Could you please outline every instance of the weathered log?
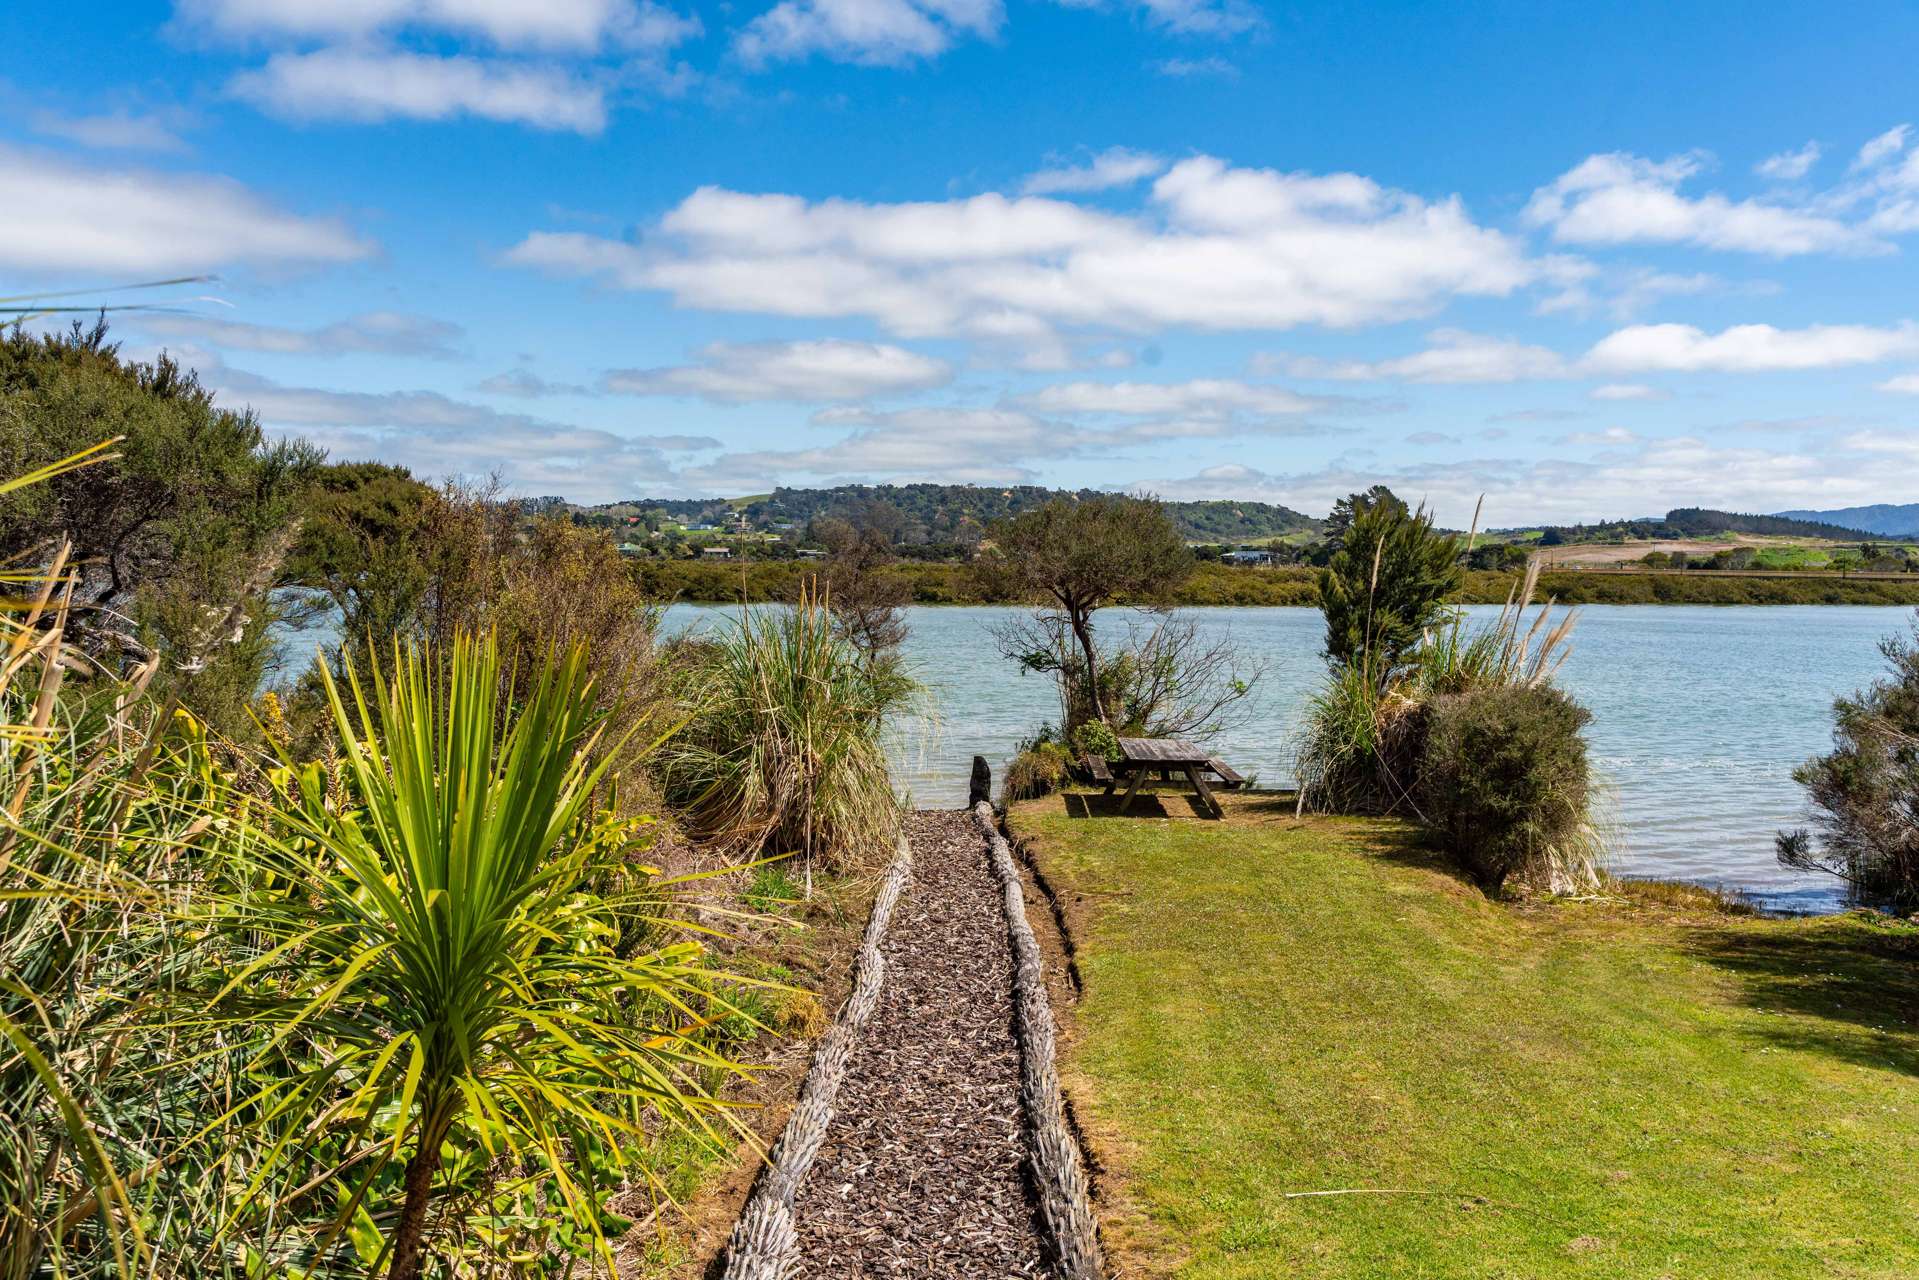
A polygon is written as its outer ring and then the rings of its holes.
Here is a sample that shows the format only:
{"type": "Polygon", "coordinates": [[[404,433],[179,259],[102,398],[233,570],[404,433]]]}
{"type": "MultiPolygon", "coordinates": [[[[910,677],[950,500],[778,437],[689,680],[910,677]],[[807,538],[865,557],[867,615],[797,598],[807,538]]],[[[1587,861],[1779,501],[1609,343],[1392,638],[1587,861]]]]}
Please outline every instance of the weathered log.
{"type": "Polygon", "coordinates": [[[728,1239],[723,1274],[726,1280],[788,1280],[797,1269],[797,1236],[793,1214],[794,1198],[816,1158],[834,1114],[838,1093],[860,1031],[876,1007],[885,972],[881,948],[894,908],[910,877],[913,860],[904,834],[880,886],[856,960],[853,991],[818,1044],[796,1104],[728,1239]]]}
{"type": "Polygon", "coordinates": [[[1055,1027],[1038,944],[1027,918],[1020,878],[1008,844],[998,829],[989,804],[974,803],[973,818],[989,845],[990,862],[1002,889],[1002,903],[1013,951],[1016,1028],[1022,1056],[1022,1096],[1030,1131],[1030,1164],[1042,1216],[1064,1280],[1105,1280],[1105,1269],[1087,1175],[1078,1142],[1067,1122],[1055,1057],[1055,1027]]]}

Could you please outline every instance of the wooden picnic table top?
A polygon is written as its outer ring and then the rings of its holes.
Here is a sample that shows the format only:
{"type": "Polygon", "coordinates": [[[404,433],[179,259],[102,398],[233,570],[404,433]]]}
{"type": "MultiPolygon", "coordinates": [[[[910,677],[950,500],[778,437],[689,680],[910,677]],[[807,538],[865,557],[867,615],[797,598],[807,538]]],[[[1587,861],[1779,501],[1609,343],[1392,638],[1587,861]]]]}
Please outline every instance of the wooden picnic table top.
{"type": "Polygon", "coordinates": [[[1126,764],[1157,766],[1205,765],[1212,759],[1209,753],[1185,740],[1176,738],[1136,738],[1122,737],[1117,740],[1126,764]]]}

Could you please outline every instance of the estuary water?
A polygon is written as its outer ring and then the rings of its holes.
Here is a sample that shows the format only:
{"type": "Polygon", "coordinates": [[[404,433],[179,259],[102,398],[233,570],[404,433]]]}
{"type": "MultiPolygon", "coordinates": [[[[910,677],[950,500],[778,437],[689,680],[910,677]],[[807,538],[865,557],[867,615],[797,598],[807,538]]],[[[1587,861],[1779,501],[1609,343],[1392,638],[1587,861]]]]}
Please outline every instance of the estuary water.
{"type": "MultiPolygon", "coordinates": [[[[1907,626],[1911,612],[1897,608],[1808,606],[1792,607],[1590,606],[1582,609],[1561,680],[1594,714],[1589,737],[1616,839],[1612,868],[1621,874],[1681,879],[1739,890],[1775,911],[1831,911],[1845,905],[1837,882],[1785,871],[1773,859],[1774,833],[1805,822],[1805,797],[1790,772],[1830,743],[1832,701],[1870,682],[1885,669],[1876,643],[1907,626]]],[[[1059,714],[1053,686],[1045,677],[1023,676],[997,653],[990,628],[1014,611],[1001,607],[929,607],[910,609],[906,658],[932,693],[936,723],[900,726],[894,748],[902,786],[920,807],[963,805],[971,756],[984,755],[998,775],[1020,739],[1059,714]]],[[[1307,698],[1323,677],[1321,617],[1315,609],[1217,608],[1188,610],[1207,632],[1221,632],[1267,667],[1253,695],[1254,715],[1206,745],[1262,785],[1292,785],[1292,740],[1307,698]]],[[[724,625],[730,610],[677,605],[668,612],[668,629],[724,625]]],[[[1109,611],[1098,618],[1101,628],[1125,628],[1125,611],[1109,611]]],[[[1476,621],[1496,615],[1496,608],[1470,609],[1476,621]]]]}

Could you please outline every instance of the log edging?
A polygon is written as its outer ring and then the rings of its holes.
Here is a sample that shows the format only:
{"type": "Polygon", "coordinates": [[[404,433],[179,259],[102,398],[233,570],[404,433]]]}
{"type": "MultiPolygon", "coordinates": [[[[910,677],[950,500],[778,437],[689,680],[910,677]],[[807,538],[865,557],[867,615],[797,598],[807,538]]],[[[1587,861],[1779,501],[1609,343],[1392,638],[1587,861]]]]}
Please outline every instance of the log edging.
{"type": "Polygon", "coordinates": [[[1085,1161],[1067,1117],[1056,1065],[1056,1031],[1038,943],[1027,919],[1019,871],[990,806],[982,801],[972,807],[974,822],[989,845],[989,860],[1000,887],[1014,963],[1015,1028],[1022,1059],[1021,1095],[1030,1131],[1029,1161],[1043,1222],[1064,1280],[1107,1280],[1085,1161]]]}
{"type": "Polygon", "coordinates": [[[795,1196],[808,1175],[834,1115],[837,1097],[859,1034],[877,1004],[886,966],[880,950],[895,906],[911,876],[912,853],[904,833],[882,881],[856,958],[853,988],[835,1020],[820,1039],[795,1105],[728,1238],[723,1280],[787,1280],[797,1267],[797,1230],[793,1214],[795,1196]]]}

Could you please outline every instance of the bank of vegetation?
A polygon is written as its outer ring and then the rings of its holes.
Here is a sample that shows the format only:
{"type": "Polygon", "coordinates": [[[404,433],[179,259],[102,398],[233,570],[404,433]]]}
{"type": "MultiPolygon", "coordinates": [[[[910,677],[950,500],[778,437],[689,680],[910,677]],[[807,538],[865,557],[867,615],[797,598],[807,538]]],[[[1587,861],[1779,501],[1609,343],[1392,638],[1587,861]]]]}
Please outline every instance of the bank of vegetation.
{"type": "Polygon", "coordinates": [[[390,466],[330,462],[300,443],[271,443],[251,415],[223,408],[179,365],[126,362],[100,329],[0,338],[0,596],[0,1277],[584,1275],[609,1268],[634,1218],[671,1225],[671,1204],[749,1136],[739,1104],[772,1036],[817,1020],[765,942],[815,875],[837,886],[891,853],[900,820],[880,740],[915,692],[896,664],[888,589],[865,589],[856,557],[821,570],[822,590],[704,641],[662,641],[656,609],[599,532],[528,514],[485,489],[433,488],[390,466]],[[320,611],[335,617],[340,641],[287,661],[274,636],[320,611]]]}

